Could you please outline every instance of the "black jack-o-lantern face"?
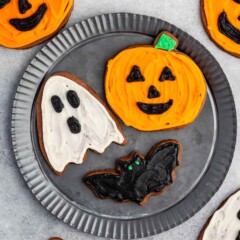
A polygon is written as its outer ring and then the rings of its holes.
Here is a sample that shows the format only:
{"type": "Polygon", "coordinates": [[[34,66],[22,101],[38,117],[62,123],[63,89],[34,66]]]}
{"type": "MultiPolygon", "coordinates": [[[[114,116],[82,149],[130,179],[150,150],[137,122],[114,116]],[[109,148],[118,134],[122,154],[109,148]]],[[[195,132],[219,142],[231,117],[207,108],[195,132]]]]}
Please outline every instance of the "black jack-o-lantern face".
{"type": "Polygon", "coordinates": [[[0,45],[11,48],[21,48],[33,45],[36,43],[41,42],[56,32],[67,20],[70,15],[71,10],[73,5],[73,0],[60,0],[56,1],[44,0],[0,0],[0,45]]]}
{"type": "Polygon", "coordinates": [[[213,41],[222,48],[226,51],[231,53],[234,55],[240,56],[240,0],[202,0],[202,14],[203,22],[208,33],[213,41]]]}
{"type": "MultiPolygon", "coordinates": [[[[26,18],[17,18],[11,19],[9,20],[10,24],[20,31],[29,31],[35,28],[41,21],[45,14],[47,10],[47,6],[46,3],[42,3],[44,4],[41,4],[36,12],[32,15],[26,18]]],[[[18,3],[19,10],[20,14],[25,14],[28,10],[32,8],[32,5],[27,1],[29,0],[19,0],[18,3]]]]}
{"type": "MultiPolygon", "coordinates": [[[[170,99],[165,103],[151,103],[151,104],[143,102],[137,102],[137,105],[139,109],[143,112],[147,114],[162,114],[168,110],[172,105],[174,100],[170,99]]],[[[141,74],[141,70],[138,66],[134,66],[131,71],[130,74],[127,79],[127,82],[131,83],[132,82],[143,82],[145,81],[145,77],[141,74]]],[[[161,73],[161,74],[159,78],[159,82],[169,81],[173,81],[177,78],[173,75],[171,69],[166,66],[161,73]]],[[[159,98],[161,94],[160,93],[157,88],[153,85],[152,84],[149,88],[147,97],[148,99],[152,99],[159,98]]]]}

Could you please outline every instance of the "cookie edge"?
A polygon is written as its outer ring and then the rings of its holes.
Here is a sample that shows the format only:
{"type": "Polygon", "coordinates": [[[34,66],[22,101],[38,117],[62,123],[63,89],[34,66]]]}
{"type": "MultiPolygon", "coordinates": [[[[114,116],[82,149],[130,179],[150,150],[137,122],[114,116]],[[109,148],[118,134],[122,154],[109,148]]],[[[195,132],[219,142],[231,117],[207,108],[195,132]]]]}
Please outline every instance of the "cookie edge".
{"type": "Polygon", "coordinates": [[[238,192],[240,191],[240,189],[239,189],[234,192],[224,200],[223,201],[219,206],[214,212],[208,219],[204,226],[200,232],[198,238],[198,240],[202,240],[205,232],[211,221],[215,213],[216,212],[222,208],[223,206],[224,208],[224,206],[230,198],[238,192]]]}

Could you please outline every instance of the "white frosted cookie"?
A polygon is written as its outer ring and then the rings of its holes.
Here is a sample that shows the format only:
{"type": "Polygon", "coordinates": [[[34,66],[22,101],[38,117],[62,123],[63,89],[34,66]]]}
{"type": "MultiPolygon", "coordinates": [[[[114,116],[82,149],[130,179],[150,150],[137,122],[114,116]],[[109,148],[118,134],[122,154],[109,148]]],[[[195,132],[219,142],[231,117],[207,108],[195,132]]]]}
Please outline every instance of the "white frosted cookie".
{"type": "Polygon", "coordinates": [[[203,229],[198,239],[201,240],[240,240],[240,190],[237,191],[237,192],[232,195],[226,200],[222,203],[220,207],[208,221],[204,228],[203,229]]]}
{"type": "Polygon", "coordinates": [[[114,116],[107,108],[101,99],[87,84],[71,74],[65,73],[57,73],[49,78],[45,83],[40,92],[37,104],[37,124],[40,148],[45,158],[56,174],[62,174],[66,166],[70,163],[81,164],[85,160],[87,150],[90,149],[99,153],[103,153],[108,146],[113,142],[123,145],[125,141],[121,127],[114,116]]]}

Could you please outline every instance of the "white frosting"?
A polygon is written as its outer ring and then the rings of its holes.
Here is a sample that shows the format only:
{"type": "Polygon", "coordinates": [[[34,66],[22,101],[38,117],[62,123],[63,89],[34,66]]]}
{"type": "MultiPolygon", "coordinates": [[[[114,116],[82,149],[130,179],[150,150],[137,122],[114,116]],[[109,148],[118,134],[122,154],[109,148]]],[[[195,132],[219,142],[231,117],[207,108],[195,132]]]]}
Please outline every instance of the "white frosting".
{"type": "Polygon", "coordinates": [[[210,222],[205,231],[203,236],[203,240],[236,240],[238,233],[240,230],[240,221],[237,216],[238,213],[240,209],[240,191],[239,191],[229,198],[222,208],[215,212],[210,222]]]}
{"type": "Polygon", "coordinates": [[[41,107],[42,113],[43,142],[48,159],[52,167],[58,172],[62,172],[68,163],[82,164],[87,149],[91,149],[100,153],[104,152],[105,148],[113,142],[121,144],[124,142],[124,137],[117,127],[116,123],[109,114],[105,107],[85,88],[73,81],[63,76],[52,76],[46,83],[44,88],[41,107]],[[71,133],[67,123],[68,118],[73,116],[78,119],[81,126],[81,132],[77,134],[71,133]],[[75,109],[69,103],[66,95],[69,90],[74,90],[77,94],[80,100],[80,106],[75,109]],[[62,101],[64,107],[61,113],[57,113],[54,109],[51,102],[51,96],[57,95],[62,101]]]}

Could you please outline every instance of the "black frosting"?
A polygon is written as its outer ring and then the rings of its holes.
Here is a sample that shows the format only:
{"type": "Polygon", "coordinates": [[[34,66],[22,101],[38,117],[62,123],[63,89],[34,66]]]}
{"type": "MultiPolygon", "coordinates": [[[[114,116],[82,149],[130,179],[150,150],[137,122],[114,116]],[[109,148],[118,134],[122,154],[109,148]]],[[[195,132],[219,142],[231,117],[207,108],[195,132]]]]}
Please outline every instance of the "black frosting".
{"type": "Polygon", "coordinates": [[[67,123],[71,132],[74,134],[77,134],[81,132],[81,126],[78,120],[77,118],[76,120],[76,118],[72,116],[73,117],[68,118],[67,123]]]}
{"type": "Polygon", "coordinates": [[[170,81],[174,81],[176,78],[173,74],[170,68],[166,67],[163,69],[163,70],[159,79],[161,83],[162,82],[168,80],[170,81]]]}
{"type": "Polygon", "coordinates": [[[0,0],[0,9],[1,9],[9,3],[10,3],[10,0],[0,0]]]}
{"type": "Polygon", "coordinates": [[[140,110],[145,113],[151,115],[163,114],[165,112],[172,106],[173,102],[173,100],[171,99],[166,103],[154,104],[150,104],[139,102],[137,102],[137,104],[140,110]]]}
{"type": "Polygon", "coordinates": [[[170,141],[160,146],[155,147],[151,150],[146,160],[142,159],[138,152],[133,152],[130,156],[130,160],[126,161],[119,159],[117,162],[117,168],[120,172],[119,174],[103,173],[97,173],[84,177],[83,181],[101,198],[109,198],[109,197],[121,202],[130,200],[139,203],[143,201],[146,196],[152,193],[156,193],[162,190],[167,186],[172,183],[172,171],[179,165],[178,158],[180,146],[176,143],[170,141]]]}
{"type": "Polygon", "coordinates": [[[64,106],[59,96],[55,95],[51,97],[51,102],[54,109],[57,113],[61,113],[63,108],[64,108],[64,106]]]}
{"type": "Polygon", "coordinates": [[[29,0],[18,0],[19,10],[20,13],[23,14],[28,10],[32,8],[32,5],[27,1],[29,0]]]}
{"type": "Polygon", "coordinates": [[[239,230],[238,235],[236,238],[236,240],[240,240],[240,232],[239,230]]]}
{"type": "Polygon", "coordinates": [[[149,99],[156,98],[160,97],[160,93],[156,88],[155,86],[150,86],[148,94],[148,97],[149,99]]]}
{"type": "Polygon", "coordinates": [[[80,103],[80,100],[76,92],[72,90],[71,90],[67,92],[67,98],[70,105],[74,108],[75,108],[79,107],[80,103]]]}
{"type": "Polygon", "coordinates": [[[239,4],[240,4],[240,0],[232,0],[235,2],[239,4]]]}
{"type": "Polygon", "coordinates": [[[46,3],[43,3],[33,15],[27,18],[22,19],[16,18],[17,19],[12,19],[10,20],[10,24],[16,28],[17,30],[22,31],[29,31],[35,28],[41,21],[45,14],[47,10],[47,6],[46,3]]]}
{"type": "Polygon", "coordinates": [[[240,221],[240,210],[237,215],[237,216],[240,221]]]}
{"type": "Polygon", "coordinates": [[[227,14],[224,12],[222,12],[219,17],[218,20],[218,27],[220,32],[238,44],[240,44],[240,30],[234,27],[230,22],[227,17],[227,14]]]}
{"type": "Polygon", "coordinates": [[[145,79],[143,75],[142,75],[139,67],[135,65],[135,67],[134,65],[128,77],[127,78],[127,82],[133,82],[144,81],[145,79]]]}

